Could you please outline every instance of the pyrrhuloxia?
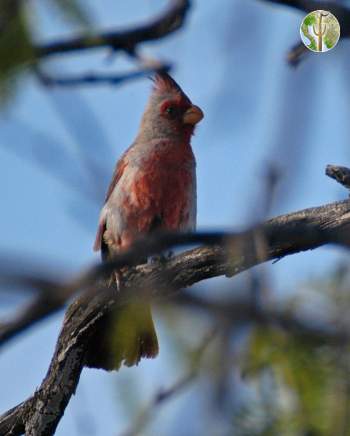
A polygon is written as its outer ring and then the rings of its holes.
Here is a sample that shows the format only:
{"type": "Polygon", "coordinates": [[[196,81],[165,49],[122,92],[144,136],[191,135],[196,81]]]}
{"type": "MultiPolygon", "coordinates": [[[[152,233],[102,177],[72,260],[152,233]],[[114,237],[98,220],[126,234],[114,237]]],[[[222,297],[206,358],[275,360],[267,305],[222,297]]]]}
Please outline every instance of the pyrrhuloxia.
{"type": "MultiPolygon", "coordinates": [[[[138,134],[134,142],[121,157],[116,166],[100,217],[94,250],[100,250],[104,260],[129,247],[140,236],[156,230],[193,230],[196,225],[196,185],[195,160],[190,143],[195,126],[203,117],[201,109],[193,104],[179,86],[168,74],[162,73],[155,76],[154,87],[142,119],[138,134]]],[[[120,331],[103,331],[94,340],[93,352],[87,354],[86,365],[108,369],[118,369],[122,363],[128,366],[136,365],[142,357],[155,357],[158,352],[158,343],[149,304],[146,303],[122,307],[114,316],[117,323],[122,319],[127,320],[120,331]]],[[[101,328],[111,330],[111,322],[106,320],[101,328]]]]}

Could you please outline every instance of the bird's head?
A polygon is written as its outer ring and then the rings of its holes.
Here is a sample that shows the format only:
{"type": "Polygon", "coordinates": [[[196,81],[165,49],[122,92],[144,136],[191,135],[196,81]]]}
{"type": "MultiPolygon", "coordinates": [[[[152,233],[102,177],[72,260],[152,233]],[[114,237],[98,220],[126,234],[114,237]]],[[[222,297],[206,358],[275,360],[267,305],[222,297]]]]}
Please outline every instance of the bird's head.
{"type": "Polygon", "coordinates": [[[166,73],[157,73],[153,79],[154,85],[152,93],[142,121],[142,127],[151,131],[153,137],[170,136],[189,139],[194,131],[196,124],[200,122],[204,116],[202,110],[197,106],[192,104],[192,102],[170,75],[166,73]]]}

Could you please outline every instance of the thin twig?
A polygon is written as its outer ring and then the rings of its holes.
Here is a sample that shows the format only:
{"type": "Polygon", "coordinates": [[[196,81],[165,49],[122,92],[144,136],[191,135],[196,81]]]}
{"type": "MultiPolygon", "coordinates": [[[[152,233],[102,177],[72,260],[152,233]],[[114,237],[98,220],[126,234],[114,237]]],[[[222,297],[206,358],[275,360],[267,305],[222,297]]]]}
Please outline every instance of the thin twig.
{"type": "Polygon", "coordinates": [[[287,61],[289,65],[293,67],[297,67],[308,53],[308,49],[307,48],[303,43],[304,42],[299,42],[293,46],[289,51],[287,55],[287,61]]]}
{"type": "Polygon", "coordinates": [[[82,75],[69,75],[61,76],[48,74],[42,70],[36,69],[36,75],[42,84],[49,87],[60,86],[70,87],[79,85],[109,85],[118,86],[130,81],[150,76],[157,72],[168,72],[171,68],[170,64],[166,64],[158,63],[157,65],[141,67],[140,69],[122,74],[87,73],[82,75]]]}

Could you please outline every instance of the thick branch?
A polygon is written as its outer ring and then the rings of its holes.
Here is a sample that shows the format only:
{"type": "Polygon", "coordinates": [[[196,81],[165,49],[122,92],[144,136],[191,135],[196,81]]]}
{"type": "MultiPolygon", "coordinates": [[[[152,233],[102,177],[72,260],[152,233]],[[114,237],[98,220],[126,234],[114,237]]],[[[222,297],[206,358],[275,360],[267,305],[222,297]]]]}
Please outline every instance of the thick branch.
{"type": "Polygon", "coordinates": [[[117,50],[133,51],[137,44],[162,38],[172,33],[181,28],[183,24],[190,6],[190,0],[172,0],[167,10],[157,18],[150,22],[135,28],[123,31],[111,31],[93,35],[83,35],[67,40],[54,42],[36,46],[35,53],[38,58],[41,58],[57,54],[89,49],[94,48],[108,47],[117,50]]]}
{"type": "Polygon", "coordinates": [[[43,318],[62,308],[65,302],[80,290],[93,287],[97,280],[109,275],[114,269],[135,263],[136,258],[150,256],[175,246],[194,244],[211,244],[211,246],[195,249],[184,253],[170,260],[160,273],[158,265],[142,265],[129,272],[130,287],[135,287],[136,283],[144,287],[149,280],[156,280],[166,286],[168,281],[172,280],[172,287],[178,289],[189,286],[201,280],[221,275],[234,275],[261,262],[282,257],[296,252],[315,248],[329,242],[347,244],[347,232],[342,230],[350,225],[350,206],[348,200],[281,216],[268,221],[262,226],[250,231],[236,234],[223,232],[186,234],[166,233],[152,236],[137,241],[129,251],[118,256],[112,261],[94,266],[66,284],[54,283],[46,277],[28,276],[8,277],[7,281],[22,285],[38,286],[41,295],[29,307],[8,323],[0,323],[0,346],[5,344],[9,339],[43,318]],[[257,253],[256,249],[262,242],[266,249],[257,253]],[[227,246],[231,247],[231,260],[227,259],[227,246]]]}
{"type": "Polygon", "coordinates": [[[343,186],[348,189],[350,189],[350,169],[346,167],[334,165],[327,165],[326,170],[325,172],[327,176],[331,177],[343,186]]]}
{"type": "MultiPolygon", "coordinates": [[[[281,258],[286,255],[315,248],[330,242],[349,245],[350,225],[350,200],[308,209],[275,218],[250,231],[234,234],[223,233],[182,235],[170,234],[154,239],[145,240],[138,244],[128,253],[119,256],[109,263],[97,266],[64,287],[65,292],[69,289],[88,289],[67,310],[64,322],[48,372],[39,389],[30,399],[8,412],[0,418],[0,434],[8,434],[11,427],[13,435],[21,434],[25,429],[27,435],[44,435],[53,434],[77,385],[83,365],[85,352],[88,348],[89,339],[98,328],[99,322],[117,306],[123,304],[131,298],[145,298],[151,296],[140,291],[151,289],[153,298],[167,297],[175,291],[205,279],[222,275],[232,276],[264,261],[281,258]],[[220,244],[193,249],[173,258],[161,267],[157,265],[141,265],[130,270],[126,278],[126,286],[123,292],[117,293],[110,288],[106,288],[99,279],[114,268],[126,264],[135,258],[136,254],[152,253],[173,245],[206,241],[220,244]]],[[[272,322],[281,315],[275,313],[272,322]]],[[[269,322],[269,318],[263,317],[263,323],[269,322]]],[[[253,321],[260,322],[259,317],[255,316],[253,321]]],[[[342,339],[345,332],[341,332],[342,339]]]]}

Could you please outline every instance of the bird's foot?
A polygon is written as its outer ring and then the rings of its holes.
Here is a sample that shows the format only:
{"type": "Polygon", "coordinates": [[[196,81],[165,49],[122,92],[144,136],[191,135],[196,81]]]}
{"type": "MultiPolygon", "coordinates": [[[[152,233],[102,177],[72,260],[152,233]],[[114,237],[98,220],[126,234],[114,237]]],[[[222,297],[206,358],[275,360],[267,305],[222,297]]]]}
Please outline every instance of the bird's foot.
{"type": "Polygon", "coordinates": [[[122,280],[120,272],[118,272],[114,271],[111,275],[106,286],[115,288],[118,292],[120,291],[122,283],[122,280]]]}

